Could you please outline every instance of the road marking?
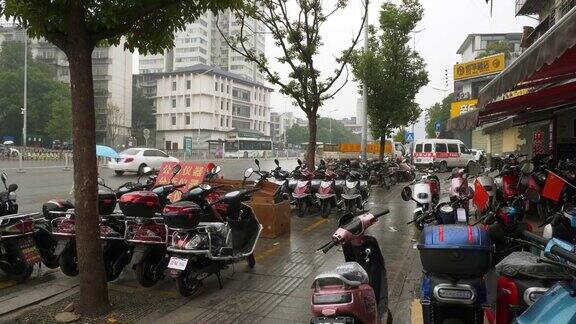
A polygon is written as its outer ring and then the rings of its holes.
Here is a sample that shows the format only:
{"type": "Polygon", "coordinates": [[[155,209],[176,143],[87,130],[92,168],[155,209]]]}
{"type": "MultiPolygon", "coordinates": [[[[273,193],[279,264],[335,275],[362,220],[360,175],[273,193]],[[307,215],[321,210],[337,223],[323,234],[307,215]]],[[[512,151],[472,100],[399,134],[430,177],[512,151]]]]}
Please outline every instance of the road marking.
{"type": "Polygon", "coordinates": [[[411,304],[411,323],[414,324],[419,324],[424,323],[422,313],[422,309],[421,304],[419,299],[414,299],[411,304]]]}
{"type": "Polygon", "coordinates": [[[317,227],[322,225],[323,224],[328,222],[328,220],[326,219],[319,219],[319,220],[311,224],[305,228],[301,230],[301,233],[307,233],[311,231],[317,227]]]}

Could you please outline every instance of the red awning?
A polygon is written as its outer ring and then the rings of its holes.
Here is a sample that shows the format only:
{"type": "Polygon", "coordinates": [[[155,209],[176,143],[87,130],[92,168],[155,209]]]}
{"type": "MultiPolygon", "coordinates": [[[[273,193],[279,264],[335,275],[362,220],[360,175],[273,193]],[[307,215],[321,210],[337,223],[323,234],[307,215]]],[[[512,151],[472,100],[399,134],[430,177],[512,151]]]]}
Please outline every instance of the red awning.
{"type": "Polygon", "coordinates": [[[566,83],[553,87],[546,88],[536,92],[529,93],[524,95],[490,103],[484,109],[479,112],[479,124],[496,121],[505,117],[529,111],[544,110],[560,107],[572,104],[576,104],[576,80],[566,83]]]}

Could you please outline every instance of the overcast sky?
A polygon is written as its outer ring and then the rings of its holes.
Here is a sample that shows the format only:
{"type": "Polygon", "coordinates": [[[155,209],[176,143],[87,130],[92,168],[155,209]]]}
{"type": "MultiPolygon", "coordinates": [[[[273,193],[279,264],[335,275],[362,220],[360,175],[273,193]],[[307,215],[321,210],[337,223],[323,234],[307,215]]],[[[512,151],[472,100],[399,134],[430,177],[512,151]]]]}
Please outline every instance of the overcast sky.
{"type": "MultiPolygon", "coordinates": [[[[483,0],[420,0],[425,10],[423,19],[415,30],[425,29],[416,36],[416,48],[427,64],[430,83],[417,94],[416,101],[425,109],[443,98],[445,92],[433,88],[445,89],[445,68],[449,73],[449,93],[452,89],[452,66],[461,59],[455,52],[469,33],[493,33],[522,32],[522,25],[535,25],[534,19],[523,17],[515,17],[515,0],[495,0],[492,18],[490,14],[490,6],[483,0]]],[[[320,69],[328,73],[336,68],[334,57],[350,44],[353,34],[358,31],[361,20],[361,0],[349,0],[349,6],[326,22],[322,31],[324,47],[322,46],[316,62],[321,62],[320,69]]],[[[351,80],[333,100],[328,101],[320,109],[321,116],[331,116],[335,118],[355,116],[358,86],[351,80]]],[[[272,94],[272,109],[282,113],[287,105],[288,111],[294,111],[300,118],[305,116],[298,107],[292,107],[280,93],[276,92],[272,94]]],[[[286,67],[273,60],[281,53],[273,44],[272,39],[267,39],[266,52],[276,71],[287,72],[286,67]]],[[[381,5],[384,1],[371,0],[369,7],[369,24],[378,24],[379,13],[381,5]]],[[[416,137],[424,137],[423,120],[426,113],[422,113],[420,125],[416,127],[416,137]]],[[[330,5],[335,0],[325,0],[325,6],[330,5]]]]}

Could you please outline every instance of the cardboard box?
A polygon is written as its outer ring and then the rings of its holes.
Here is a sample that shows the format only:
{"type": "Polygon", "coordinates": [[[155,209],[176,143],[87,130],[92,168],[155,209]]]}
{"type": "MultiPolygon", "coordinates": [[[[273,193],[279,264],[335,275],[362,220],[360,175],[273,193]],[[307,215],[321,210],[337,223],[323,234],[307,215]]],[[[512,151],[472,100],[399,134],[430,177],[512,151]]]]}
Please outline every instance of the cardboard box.
{"type": "Polygon", "coordinates": [[[289,201],[285,200],[277,204],[261,203],[253,201],[249,202],[249,204],[253,209],[257,218],[264,228],[261,233],[261,237],[266,238],[275,238],[286,233],[290,233],[290,205],[289,201]]]}

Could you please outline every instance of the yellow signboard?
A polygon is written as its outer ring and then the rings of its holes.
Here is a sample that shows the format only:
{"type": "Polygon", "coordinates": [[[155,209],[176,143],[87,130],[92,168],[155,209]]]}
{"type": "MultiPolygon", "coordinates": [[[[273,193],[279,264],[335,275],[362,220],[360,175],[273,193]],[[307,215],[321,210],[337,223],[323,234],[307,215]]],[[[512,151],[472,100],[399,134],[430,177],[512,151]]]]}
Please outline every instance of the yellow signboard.
{"type": "Polygon", "coordinates": [[[472,99],[470,100],[466,100],[462,101],[454,102],[451,104],[451,108],[450,117],[453,118],[477,108],[476,107],[478,100],[476,99],[472,99]]]}
{"type": "Polygon", "coordinates": [[[460,80],[494,73],[502,71],[505,67],[505,57],[504,53],[501,53],[472,61],[460,64],[454,65],[454,69],[453,73],[454,77],[454,80],[460,80]]]}

